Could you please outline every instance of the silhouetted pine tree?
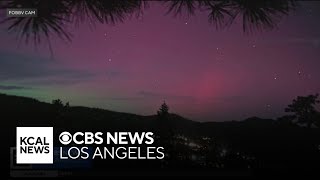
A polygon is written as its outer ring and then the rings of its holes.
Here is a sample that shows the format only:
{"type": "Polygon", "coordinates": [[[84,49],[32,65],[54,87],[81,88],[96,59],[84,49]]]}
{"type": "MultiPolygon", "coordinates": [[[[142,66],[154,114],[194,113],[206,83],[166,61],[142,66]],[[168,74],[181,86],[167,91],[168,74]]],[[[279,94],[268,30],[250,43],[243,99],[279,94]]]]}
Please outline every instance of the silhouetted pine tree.
{"type": "MultiPolygon", "coordinates": [[[[8,23],[7,26],[8,31],[15,31],[20,39],[24,39],[27,43],[30,38],[36,43],[40,43],[40,41],[45,40],[50,44],[50,36],[54,35],[66,41],[71,41],[72,34],[67,29],[72,23],[77,24],[80,22],[89,22],[91,25],[95,23],[112,23],[121,22],[133,15],[140,15],[146,7],[150,4],[148,1],[136,0],[62,0],[55,1],[41,0],[9,0],[7,1],[0,1],[0,10],[4,10],[8,8],[36,8],[38,11],[38,17],[8,17],[3,19],[0,23],[8,23]]],[[[186,12],[191,16],[198,10],[208,13],[208,18],[209,22],[215,24],[217,28],[223,28],[232,24],[237,18],[242,20],[243,31],[249,32],[255,29],[262,30],[276,27],[282,16],[287,15],[297,7],[296,0],[261,0],[257,1],[241,0],[230,0],[226,1],[216,0],[190,1],[192,0],[158,1],[168,6],[168,13],[173,13],[176,15],[186,12]]]]}
{"type": "Polygon", "coordinates": [[[164,102],[161,106],[158,112],[157,111],[158,116],[165,117],[169,115],[169,108],[167,104],[165,102],[164,100],[164,102]]]}
{"type": "Polygon", "coordinates": [[[297,98],[293,100],[292,104],[288,105],[288,106],[285,110],[286,112],[290,112],[294,113],[295,116],[298,124],[307,125],[308,129],[309,128],[316,122],[316,116],[317,112],[315,108],[315,105],[319,103],[320,103],[320,102],[318,99],[319,94],[315,94],[315,95],[302,96],[298,96],[297,98]]]}
{"type": "Polygon", "coordinates": [[[64,107],[63,106],[63,104],[61,100],[59,99],[55,99],[57,100],[53,100],[52,103],[55,107],[60,108],[64,107]]]}

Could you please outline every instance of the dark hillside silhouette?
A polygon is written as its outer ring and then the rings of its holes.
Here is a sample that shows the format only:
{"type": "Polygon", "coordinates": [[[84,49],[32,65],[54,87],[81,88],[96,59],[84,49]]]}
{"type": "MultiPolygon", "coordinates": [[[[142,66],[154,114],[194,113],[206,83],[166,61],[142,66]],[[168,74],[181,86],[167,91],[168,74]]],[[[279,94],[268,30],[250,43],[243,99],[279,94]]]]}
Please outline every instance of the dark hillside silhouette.
{"type": "MultiPolygon", "coordinates": [[[[166,148],[167,156],[164,161],[153,164],[134,162],[130,161],[125,166],[132,169],[142,167],[153,169],[157,167],[181,169],[194,167],[193,170],[206,169],[211,169],[210,171],[222,169],[238,169],[246,171],[258,168],[296,168],[310,170],[317,167],[320,157],[320,132],[318,128],[307,128],[290,124],[286,124],[279,120],[263,119],[256,117],[251,118],[241,121],[219,122],[209,122],[203,123],[191,121],[175,114],[168,113],[166,117],[168,121],[161,121],[160,115],[146,116],[116,112],[101,109],[69,106],[63,105],[64,103],[57,100],[52,104],[42,102],[29,98],[0,94],[0,105],[2,117],[5,121],[4,126],[4,130],[8,136],[8,146],[14,146],[15,138],[15,127],[20,126],[52,126],[57,130],[63,130],[76,131],[82,129],[86,131],[154,131],[156,136],[156,142],[160,145],[166,148]],[[56,107],[58,103],[60,108],[56,107]]],[[[99,167],[117,168],[123,166],[123,161],[118,164],[115,160],[112,167],[108,164],[101,163],[99,167]]]]}

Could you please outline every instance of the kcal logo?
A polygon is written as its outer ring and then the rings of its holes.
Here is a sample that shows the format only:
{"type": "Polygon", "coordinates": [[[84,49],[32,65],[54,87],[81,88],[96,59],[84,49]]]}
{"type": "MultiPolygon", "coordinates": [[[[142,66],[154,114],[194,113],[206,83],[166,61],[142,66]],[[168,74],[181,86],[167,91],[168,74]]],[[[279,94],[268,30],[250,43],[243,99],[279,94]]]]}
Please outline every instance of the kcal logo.
{"type": "Polygon", "coordinates": [[[17,152],[17,164],[53,164],[53,127],[18,127],[16,128],[17,132],[17,138],[16,145],[17,149],[16,154],[17,152]]]}

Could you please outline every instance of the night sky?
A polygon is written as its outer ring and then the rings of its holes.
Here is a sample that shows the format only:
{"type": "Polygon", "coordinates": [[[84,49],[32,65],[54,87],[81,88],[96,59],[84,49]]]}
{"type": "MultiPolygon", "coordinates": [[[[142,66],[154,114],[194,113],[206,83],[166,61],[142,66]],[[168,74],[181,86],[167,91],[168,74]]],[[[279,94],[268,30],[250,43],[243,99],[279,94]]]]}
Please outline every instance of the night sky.
{"type": "Polygon", "coordinates": [[[208,23],[207,13],[198,13],[193,17],[166,15],[167,8],[159,3],[153,2],[140,18],[132,18],[114,25],[96,24],[94,28],[85,23],[76,28],[72,26],[70,30],[73,34],[73,39],[71,43],[67,43],[59,39],[52,39],[53,55],[46,44],[40,45],[36,50],[34,46],[17,41],[15,34],[8,34],[5,25],[0,25],[0,92],[10,94],[31,97],[47,102],[59,98],[65,102],[69,101],[71,105],[77,105],[102,108],[116,111],[147,115],[155,114],[161,104],[166,101],[172,112],[197,121],[212,121],[241,120],[248,117],[257,116],[264,118],[275,118],[284,114],[284,109],[296,96],[312,94],[320,92],[320,2],[300,2],[301,6],[289,16],[284,17],[276,29],[248,34],[243,33],[241,22],[236,21],[229,29],[217,30],[214,25],[208,23]]]}

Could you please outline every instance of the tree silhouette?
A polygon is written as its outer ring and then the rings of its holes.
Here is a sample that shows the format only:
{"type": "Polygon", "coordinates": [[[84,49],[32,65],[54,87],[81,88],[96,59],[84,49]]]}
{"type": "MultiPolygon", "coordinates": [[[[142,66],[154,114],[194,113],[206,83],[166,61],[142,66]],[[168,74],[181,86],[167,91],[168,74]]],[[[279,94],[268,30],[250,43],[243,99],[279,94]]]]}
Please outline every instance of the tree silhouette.
{"type": "Polygon", "coordinates": [[[286,112],[290,112],[294,113],[295,116],[298,124],[303,124],[310,128],[316,121],[315,115],[318,113],[315,108],[315,105],[319,103],[320,103],[320,102],[318,99],[319,94],[315,94],[315,95],[302,96],[298,96],[297,98],[293,100],[292,104],[288,105],[288,106],[285,110],[286,112]]]}
{"type": "Polygon", "coordinates": [[[157,112],[157,115],[155,125],[155,132],[162,137],[169,138],[171,138],[172,134],[172,130],[171,125],[172,122],[168,119],[170,119],[169,114],[169,108],[165,101],[163,103],[157,112]]]}
{"type": "Polygon", "coordinates": [[[1,21],[1,23],[9,22],[8,30],[13,31],[18,33],[18,39],[24,39],[27,44],[30,38],[33,39],[34,43],[36,44],[40,43],[43,37],[50,43],[49,35],[56,35],[61,39],[67,41],[71,41],[71,33],[68,32],[66,27],[68,23],[77,22],[77,23],[82,22],[88,19],[92,23],[97,21],[101,23],[114,23],[119,21],[123,21],[126,16],[142,8],[142,1],[128,0],[123,1],[115,0],[110,0],[106,1],[102,0],[59,0],[55,1],[37,0],[10,0],[0,5],[0,9],[13,8],[36,8],[38,12],[38,17],[8,17],[1,21]]]}
{"type": "Polygon", "coordinates": [[[1,9],[12,8],[36,8],[38,11],[38,17],[9,17],[4,19],[1,23],[7,22],[9,23],[8,28],[8,32],[12,31],[17,32],[18,39],[24,39],[27,44],[31,38],[36,44],[41,42],[44,37],[48,41],[50,41],[49,36],[52,35],[57,35],[61,39],[71,41],[71,34],[66,31],[65,25],[69,20],[67,15],[71,13],[68,4],[64,1],[56,1],[22,0],[13,0],[11,1],[7,1],[0,7],[1,9]]]}
{"type": "Polygon", "coordinates": [[[294,119],[296,119],[296,116],[294,115],[284,115],[284,116],[277,118],[277,121],[280,125],[285,126],[290,126],[295,125],[293,122],[294,119]]]}
{"type": "Polygon", "coordinates": [[[69,102],[67,102],[64,107],[68,109],[69,107],[70,109],[70,105],[69,102]]]}
{"type": "Polygon", "coordinates": [[[163,117],[165,117],[169,115],[169,108],[167,104],[165,102],[164,100],[164,102],[161,106],[158,112],[157,111],[158,116],[163,117]]]}
{"type": "MultiPolygon", "coordinates": [[[[314,123],[319,129],[320,127],[320,112],[316,112],[314,115],[315,122],[314,123]]],[[[319,148],[320,148],[320,147],[319,146],[319,148]]]]}
{"type": "MultiPolygon", "coordinates": [[[[138,0],[110,0],[106,1],[102,0],[59,0],[55,1],[39,0],[11,0],[0,3],[0,11],[9,8],[36,8],[38,11],[38,17],[9,17],[2,20],[1,23],[8,23],[8,30],[18,33],[18,38],[28,43],[29,39],[32,38],[35,44],[39,43],[44,38],[50,44],[50,36],[55,35],[66,41],[71,41],[72,36],[67,29],[68,25],[73,23],[77,24],[81,22],[88,22],[92,24],[96,22],[103,23],[112,23],[121,22],[125,19],[135,14],[139,16],[148,5],[148,1],[138,0]]],[[[295,0],[261,0],[257,1],[243,0],[225,0],[227,1],[213,0],[191,1],[189,0],[178,0],[174,1],[164,1],[160,2],[168,6],[168,13],[174,13],[174,15],[182,14],[184,10],[190,15],[194,15],[196,10],[207,12],[209,22],[215,24],[217,28],[230,26],[234,20],[238,18],[242,21],[243,27],[243,31],[248,32],[256,29],[260,30],[264,29],[275,28],[282,15],[288,15],[290,11],[294,9],[297,5],[295,0]]]]}
{"type": "Polygon", "coordinates": [[[216,0],[191,1],[185,0],[179,0],[177,1],[166,1],[169,6],[168,12],[172,12],[176,15],[181,14],[185,10],[189,15],[193,15],[197,8],[204,11],[208,12],[208,18],[209,22],[215,24],[217,28],[221,27],[222,28],[232,24],[233,21],[238,17],[242,19],[243,27],[243,31],[251,31],[255,29],[261,30],[264,29],[268,29],[276,27],[277,23],[283,15],[288,15],[289,12],[294,9],[297,5],[296,1],[292,0],[261,0],[257,1],[243,0],[228,0],[224,1],[216,0]]]}
{"type": "Polygon", "coordinates": [[[59,99],[55,99],[57,100],[53,100],[52,103],[53,105],[60,108],[61,107],[62,108],[64,106],[61,100],[59,99]]]}

